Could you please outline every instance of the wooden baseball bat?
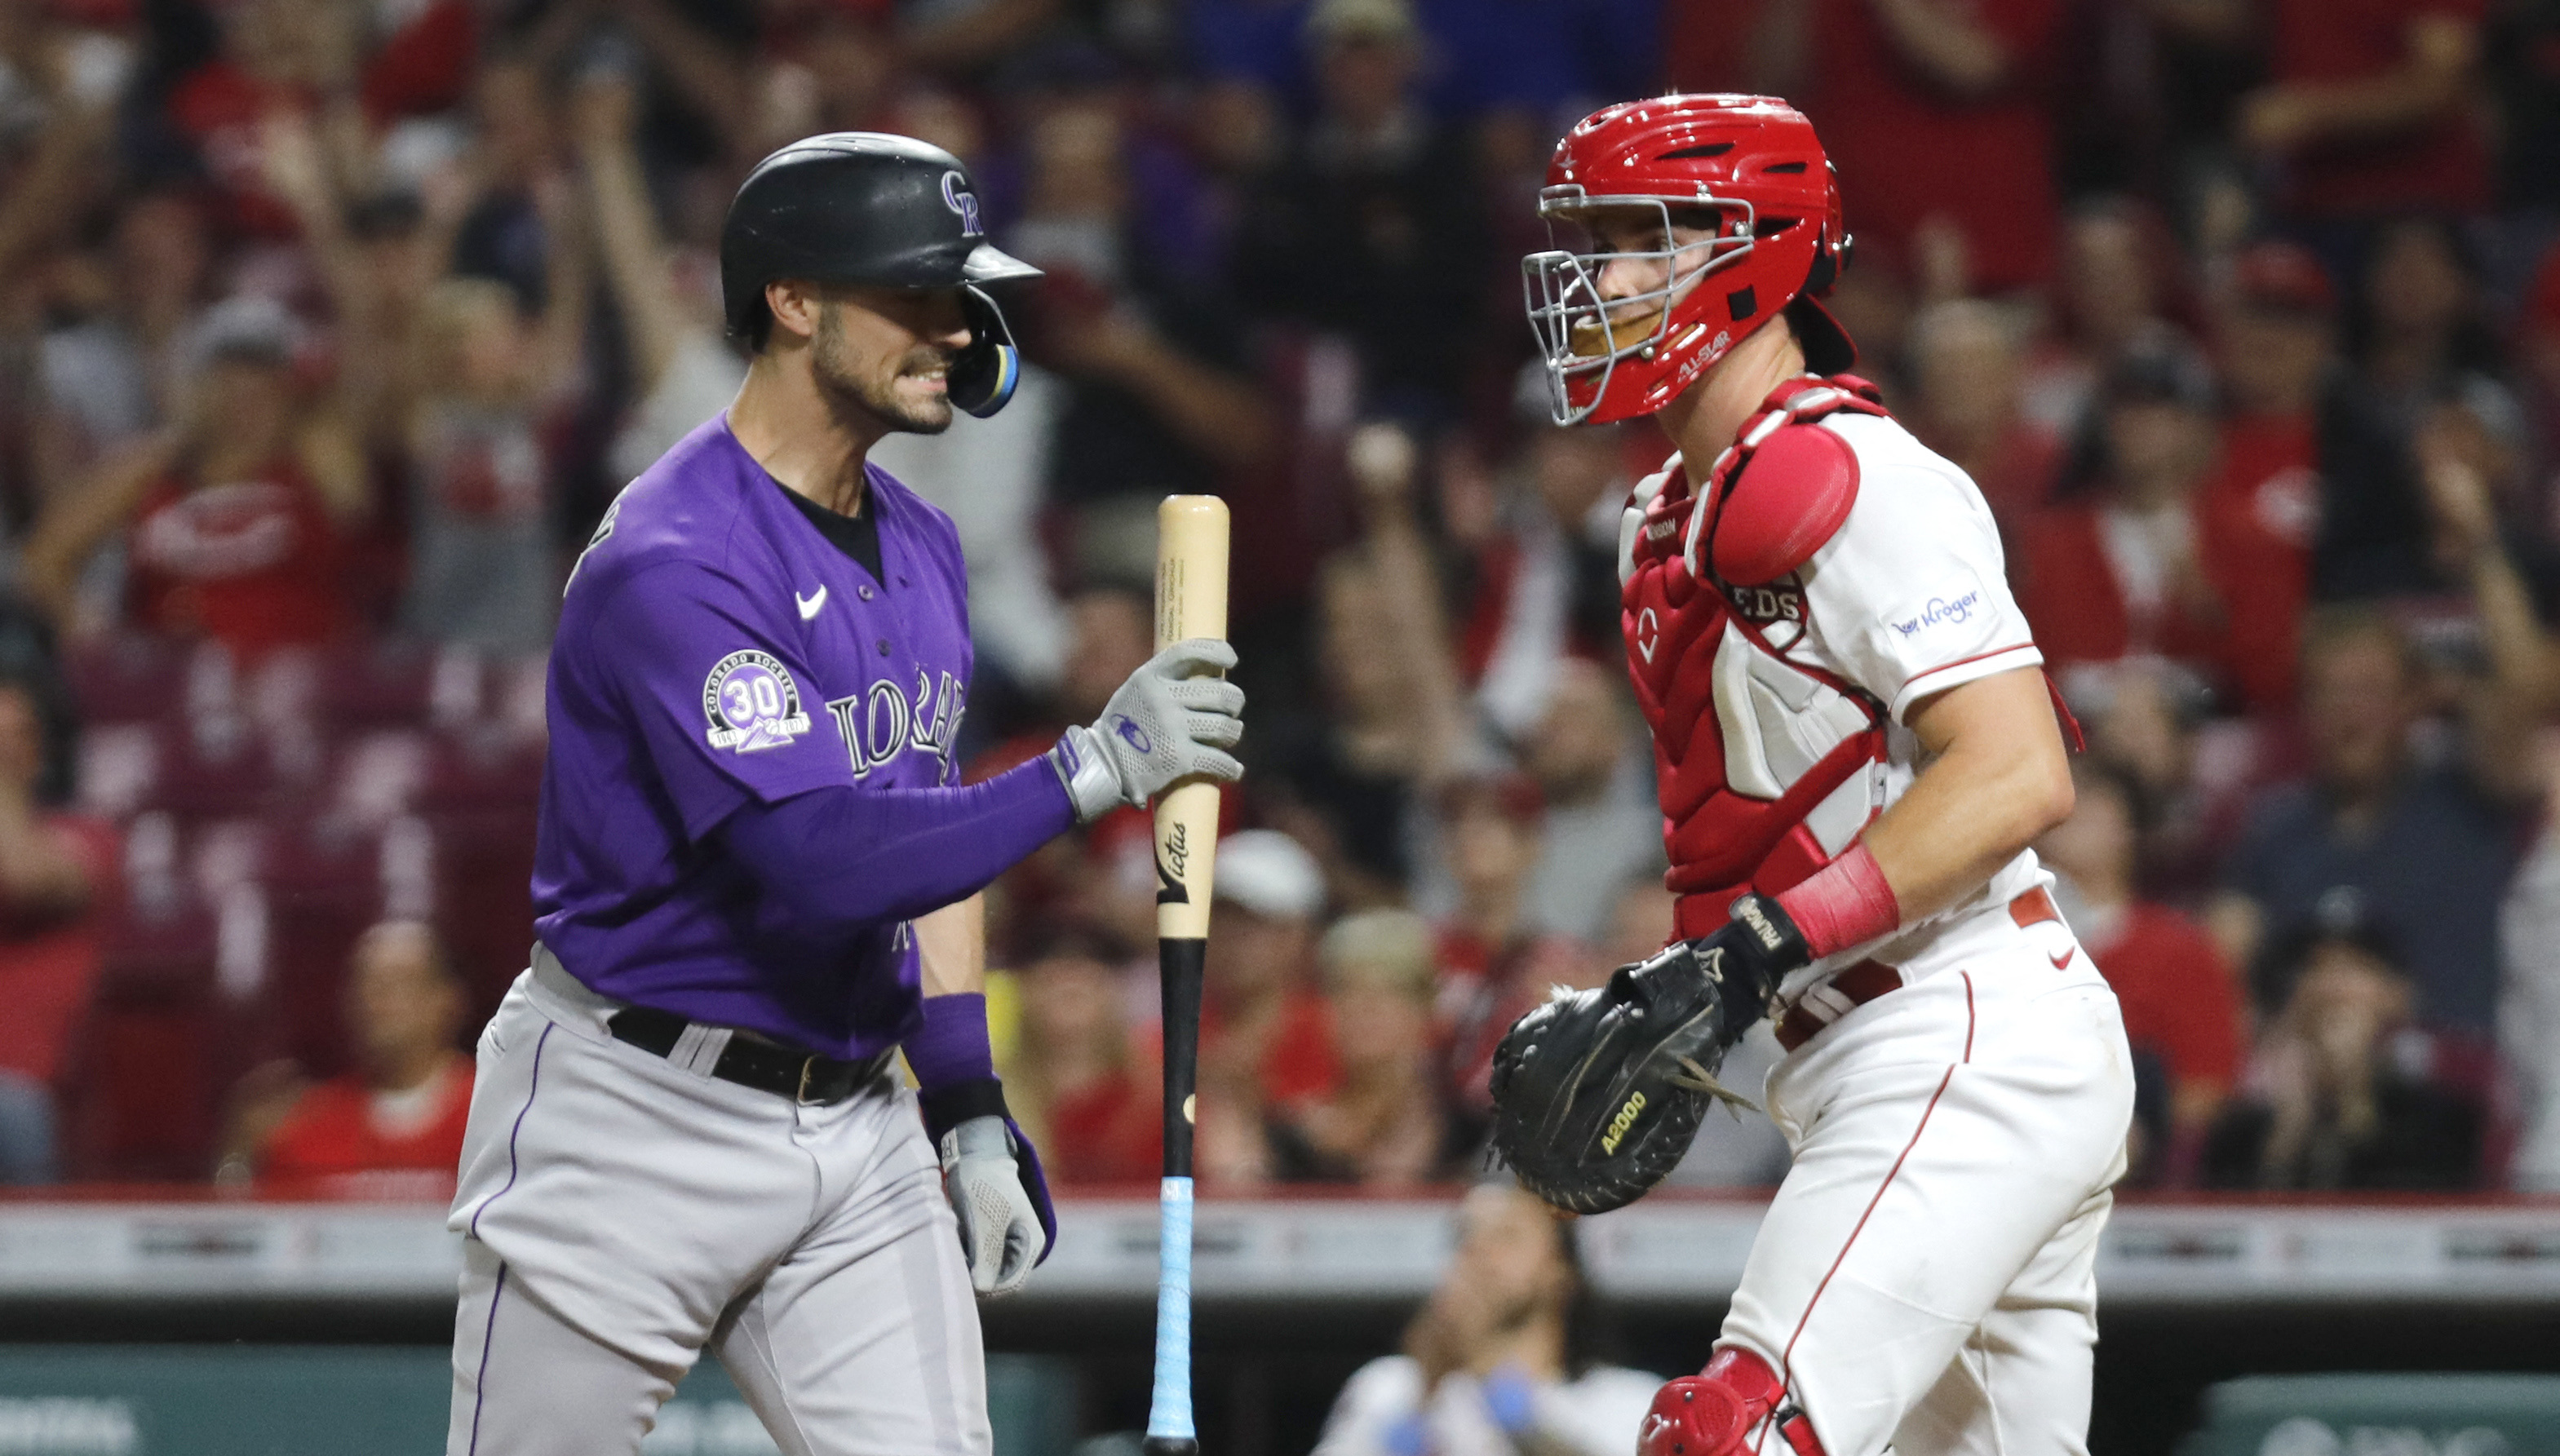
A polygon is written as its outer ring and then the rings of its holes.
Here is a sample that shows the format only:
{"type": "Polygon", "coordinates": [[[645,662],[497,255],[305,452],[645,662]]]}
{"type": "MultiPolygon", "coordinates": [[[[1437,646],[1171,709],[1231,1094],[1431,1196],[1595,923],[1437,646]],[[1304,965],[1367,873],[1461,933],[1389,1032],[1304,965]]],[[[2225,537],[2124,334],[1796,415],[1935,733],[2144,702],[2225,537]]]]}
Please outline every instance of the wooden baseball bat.
{"type": "MultiPolygon", "coordinates": [[[[1191,780],[1160,795],[1154,808],[1164,1066],[1164,1171],[1160,1208],[1160,1278],[1153,1396],[1144,1449],[1148,1456],[1197,1456],[1191,1377],[1191,1263],[1193,1247],[1193,1147],[1197,1059],[1205,946],[1209,923],[1220,790],[1211,782],[1191,780]]],[[[1156,614],[1156,647],[1195,637],[1225,638],[1230,521],[1225,502],[1211,495],[1169,496],[1160,507],[1156,614]]]]}

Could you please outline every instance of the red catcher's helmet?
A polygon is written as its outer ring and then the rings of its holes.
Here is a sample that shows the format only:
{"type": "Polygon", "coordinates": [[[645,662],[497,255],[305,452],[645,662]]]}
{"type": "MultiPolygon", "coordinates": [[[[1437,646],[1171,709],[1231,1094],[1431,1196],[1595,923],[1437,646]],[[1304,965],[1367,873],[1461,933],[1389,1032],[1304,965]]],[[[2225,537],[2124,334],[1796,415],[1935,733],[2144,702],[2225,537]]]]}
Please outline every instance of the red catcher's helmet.
{"type": "Polygon", "coordinates": [[[1657,411],[1763,323],[1783,311],[1791,315],[1815,372],[1837,374],[1854,364],[1854,345],[1819,302],[1848,259],[1837,178],[1809,119],[1780,98],[1736,94],[1676,94],[1610,106],[1583,119],[1557,144],[1539,201],[1557,247],[1522,260],[1529,318],[1546,360],[1557,423],[1608,422],[1657,411]],[[1596,211],[1649,209],[1660,218],[1659,245],[1652,251],[1603,251],[1567,241],[1596,211]],[[1659,263],[1662,283],[1650,291],[1604,304],[1599,293],[1603,268],[1619,260],[1659,263]],[[1674,226],[1707,235],[1680,243],[1674,226]]]}

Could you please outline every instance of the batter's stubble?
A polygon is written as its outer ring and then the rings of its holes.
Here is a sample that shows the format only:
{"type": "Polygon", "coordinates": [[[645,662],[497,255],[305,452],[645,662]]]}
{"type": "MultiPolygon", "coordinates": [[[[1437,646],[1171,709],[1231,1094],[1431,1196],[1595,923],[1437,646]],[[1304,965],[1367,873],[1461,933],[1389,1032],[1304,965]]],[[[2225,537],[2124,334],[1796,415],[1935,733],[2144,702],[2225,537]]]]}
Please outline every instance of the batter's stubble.
{"type": "Polygon", "coordinates": [[[842,313],[851,304],[831,302],[819,312],[812,350],[813,377],[834,414],[850,423],[863,418],[886,424],[891,431],[938,435],[950,426],[954,412],[947,396],[934,396],[920,403],[900,399],[896,386],[901,379],[947,370],[953,356],[930,345],[918,344],[899,357],[893,367],[877,368],[870,378],[858,371],[852,358],[842,313]]]}

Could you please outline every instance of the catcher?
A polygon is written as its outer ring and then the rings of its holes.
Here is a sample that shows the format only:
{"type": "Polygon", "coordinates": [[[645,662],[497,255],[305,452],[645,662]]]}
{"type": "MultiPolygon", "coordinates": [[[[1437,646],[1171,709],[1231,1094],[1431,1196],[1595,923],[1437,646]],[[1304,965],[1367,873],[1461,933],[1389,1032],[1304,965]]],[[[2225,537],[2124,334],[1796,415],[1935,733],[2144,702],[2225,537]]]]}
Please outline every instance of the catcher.
{"type": "Polygon", "coordinates": [[[1765,1015],[1789,1053],[1767,1079],[1766,1106],[1795,1149],[1705,1372],[1665,1385],[1644,1427],[1642,1456],[1716,1456],[1790,1448],[1800,1456],[2085,1450],[2094,1328],[2093,1262],[2134,1099],[2130,1058],[2115,998],[2057,913],[2028,843],[2072,806],[2061,716],[2008,587],[1993,519],[1973,482],[1892,420],[1820,298],[1847,259],[1838,185],[1810,122],[1772,97],[1675,94],[1595,112],[1558,144],[1539,205],[1560,246],[1524,260],[1530,311],[1564,424],[1654,415],[1680,451],[1634,492],[1621,532],[1622,619],[1631,675],[1653,735],[1678,923],[1664,952],[1522,1017],[1495,1055],[1496,1147],[1525,1185],[1558,1208],[1595,1213],[1634,1201],[1677,1164],[1710,1104],[1723,1051],[1765,1015]]]}

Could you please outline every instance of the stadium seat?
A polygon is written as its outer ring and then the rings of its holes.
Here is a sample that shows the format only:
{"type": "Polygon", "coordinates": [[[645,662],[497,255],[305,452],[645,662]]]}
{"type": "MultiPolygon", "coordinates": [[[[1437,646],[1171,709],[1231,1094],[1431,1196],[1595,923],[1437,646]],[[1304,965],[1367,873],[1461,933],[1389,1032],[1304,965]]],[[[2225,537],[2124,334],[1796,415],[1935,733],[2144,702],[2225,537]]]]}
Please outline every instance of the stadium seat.
{"type": "Polygon", "coordinates": [[[426,784],[433,749],[427,732],[413,728],[390,728],[365,731],[339,745],[326,800],[331,811],[380,826],[410,811],[426,784]]]}
{"type": "Polygon", "coordinates": [[[167,717],[179,706],[172,688],[181,678],[187,650],[168,639],[137,633],[121,633],[74,642],[66,646],[64,667],[84,723],[91,726],[145,722],[167,717]]]}
{"type": "Polygon", "coordinates": [[[74,1045],[67,1073],[63,1125],[66,1172],[75,1179],[198,1180],[209,1174],[224,1088],[248,1059],[238,1013],[219,991],[220,921],[199,896],[141,893],[107,938],[90,1016],[74,1045]]]}
{"type": "Polygon", "coordinates": [[[422,812],[437,814],[508,810],[530,819],[539,797],[544,766],[542,744],[495,731],[438,735],[416,803],[422,812]]]}
{"type": "Polygon", "coordinates": [[[155,728],[157,770],[147,802],[192,822],[256,816],[289,790],[266,743],[243,717],[208,719],[187,727],[164,725],[155,728]]]}
{"type": "Polygon", "coordinates": [[[88,726],[80,741],[77,775],[79,805],[85,811],[105,818],[124,819],[144,807],[157,787],[163,734],[149,722],[121,722],[88,726]]]}
{"type": "Polygon", "coordinates": [[[352,645],[329,655],[320,673],[318,699],[320,716],[337,728],[465,727],[481,717],[486,669],[478,654],[469,650],[396,639],[352,645]]]}
{"type": "MultiPolygon", "coordinates": [[[[257,882],[264,898],[269,976],[267,999],[280,1050],[315,1075],[331,1075],[347,1069],[351,1053],[341,1007],[354,943],[388,911],[383,829],[338,815],[270,820],[257,882]]],[[[415,902],[405,908],[416,914],[427,907],[415,902]]]]}
{"type": "Polygon", "coordinates": [[[2180,1445],[2177,1456],[2560,1456],[2560,1375],[2384,1373],[2243,1377],[2212,1386],[2204,1395],[2204,1423],[2180,1445]]]}
{"type": "Polygon", "coordinates": [[[492,1012],[507,988],[526,965],[533,937],[530,882],[533,868],[535,816],[530,796],[510,806],[440,812],[426,816],[434,837],[435,926],[471,992],[475,1010],[492,1012]]]}

